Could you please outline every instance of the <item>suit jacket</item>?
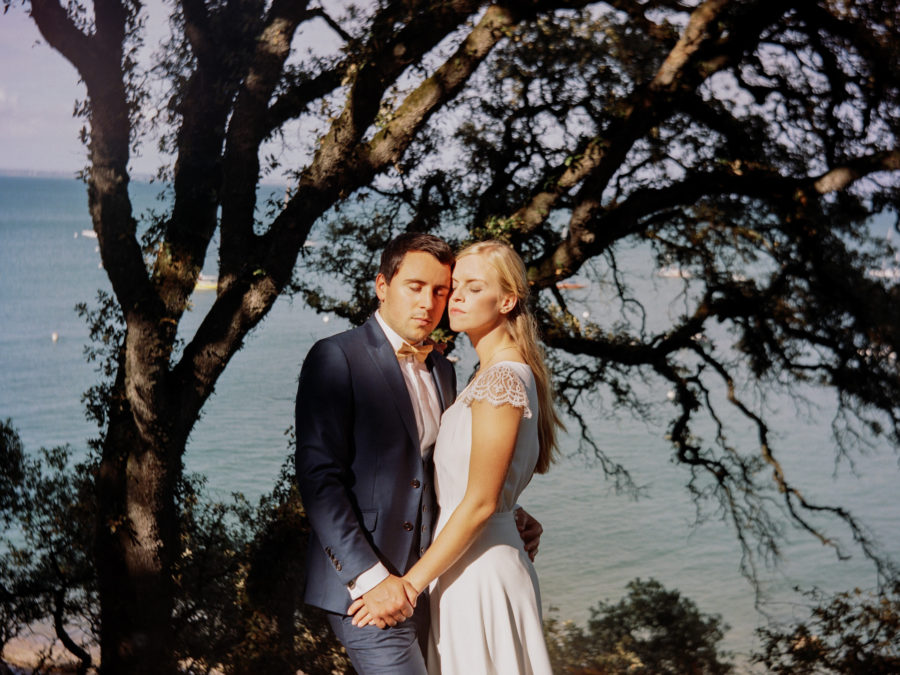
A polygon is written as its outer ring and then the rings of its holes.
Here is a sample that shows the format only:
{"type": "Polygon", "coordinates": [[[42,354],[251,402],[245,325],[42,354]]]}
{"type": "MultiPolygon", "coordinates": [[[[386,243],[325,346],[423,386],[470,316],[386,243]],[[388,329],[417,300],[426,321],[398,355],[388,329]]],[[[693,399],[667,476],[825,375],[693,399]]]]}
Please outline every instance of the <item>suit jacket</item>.
{"type": "MultiPolygon", "coordinates": [[[[301,369],[296,405],[296,477],[304,506],[313,530],[307,560],[306,603],[334,612],[345,613],[351,601],[348,588],[353,580],[380,560],[394,574],[403,575],[430,543],[435,507],[431,453],[422,456],[411,400],[395,353],[374,316],[360,327],[316,342],[308,354],[301,369]]],[[[454,368],[443,356],[433,351],[425,362],[434,377],[442,411],[454,401],[456,385],[454,368]]]]}

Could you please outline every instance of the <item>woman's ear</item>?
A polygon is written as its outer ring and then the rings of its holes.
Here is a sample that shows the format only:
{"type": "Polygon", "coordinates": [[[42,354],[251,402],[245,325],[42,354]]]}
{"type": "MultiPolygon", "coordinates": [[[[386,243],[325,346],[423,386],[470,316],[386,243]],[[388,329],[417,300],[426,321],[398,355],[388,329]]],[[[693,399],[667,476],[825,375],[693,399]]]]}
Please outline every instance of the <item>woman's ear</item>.
{"type": "Polygon", "coordinates": [[[500,314],[508,314],[514,309],[517,304],[518,300],[516,296],[512,294],[508,294],[501,300],[500,307],[500,314]]]}

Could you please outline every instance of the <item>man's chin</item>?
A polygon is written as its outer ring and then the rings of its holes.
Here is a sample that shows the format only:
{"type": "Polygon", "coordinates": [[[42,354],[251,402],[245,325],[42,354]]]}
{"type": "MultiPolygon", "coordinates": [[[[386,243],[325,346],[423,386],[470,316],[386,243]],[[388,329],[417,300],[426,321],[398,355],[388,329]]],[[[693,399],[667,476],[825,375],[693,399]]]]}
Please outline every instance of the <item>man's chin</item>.
{"type": "Polygon", "coordinates": [[[419,328],[409,331],[408,335],[402,336],[411,344],[417,344],[429,336],[433,330],[433,325],[426,328],[419,328]]]}

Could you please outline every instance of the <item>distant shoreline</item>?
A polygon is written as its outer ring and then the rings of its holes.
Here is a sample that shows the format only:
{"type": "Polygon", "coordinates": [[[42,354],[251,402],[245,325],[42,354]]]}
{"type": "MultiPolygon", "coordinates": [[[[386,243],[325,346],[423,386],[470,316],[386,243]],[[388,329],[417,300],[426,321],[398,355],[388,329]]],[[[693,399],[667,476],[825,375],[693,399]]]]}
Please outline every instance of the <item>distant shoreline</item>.
{"type": "MultiPolygon", "coordinates": [[[[78,170],[53,170],[31,169],[18,169],[0,168],[0,177],[25,178],[44,178],[80,180],[77,176],[78,170]]],[[[132,181],[145,183],[158,182],[152,174],[138,172],[130,174],[132,181]]],[[[260,186],[286,188],[286,183],[282,181],[274,182],[264,180],[260,182],[260,186]]]]}
{"type": "Polygon", "coordinates": [[[62,170],[44,170],[22,169],[16,169],[0,168],[0,176],[11,177],[52,178],[68,178],[77,179],[77,170],[66,171],[62,170]]]}

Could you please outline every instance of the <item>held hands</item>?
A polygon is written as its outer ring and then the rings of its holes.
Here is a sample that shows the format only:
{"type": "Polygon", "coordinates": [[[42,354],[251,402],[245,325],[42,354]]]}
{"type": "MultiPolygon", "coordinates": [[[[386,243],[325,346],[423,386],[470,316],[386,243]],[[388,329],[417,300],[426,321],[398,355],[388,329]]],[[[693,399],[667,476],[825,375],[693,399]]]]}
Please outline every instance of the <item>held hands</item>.
{"type": "Polygon", "coordinates": [[[524,548],[530,559],[533,563],[537,554],[540,542],[540,538],[543,531],[542,525],[523,509],[520,506],[515,512],[515,520],[520,536],[524,543],[524,548]]]}
{"type": "Polygon", "coordinates": [[[409,581],[391,574],[383,581],[351,604],[348,610],[348,614],[353,616],[352,624],[358,627],[362,627],[372,624],[381,629],[398,624],[411,617],[419,594],[409,581]]]}

